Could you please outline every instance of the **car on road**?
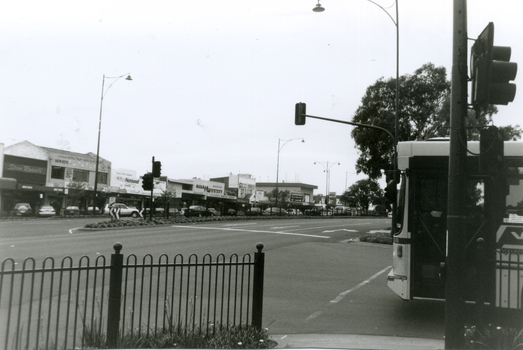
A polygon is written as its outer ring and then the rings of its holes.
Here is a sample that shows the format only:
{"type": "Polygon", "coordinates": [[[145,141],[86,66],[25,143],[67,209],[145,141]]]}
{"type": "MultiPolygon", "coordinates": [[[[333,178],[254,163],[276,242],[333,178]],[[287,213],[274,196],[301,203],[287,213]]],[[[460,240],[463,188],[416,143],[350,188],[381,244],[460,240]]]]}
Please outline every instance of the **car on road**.
{"type": "Polygon", "coordinates": [[[189,217],[213,217],[217,214],[214,213],[216,212],[213,207],[208,209],[203,206],[190,206],[188,209],[184,209],[184,216],[189,217]]]}
{"type": "Polygon", "coordinates": [[[258,216],[262,215],[262,211],[261,208],[257,207],[253,207],[253,208],[248,209],[245,214],[248,216],[258,216]]]}
{"type": "Polygon", "coordinates": [[[342,206],[336,206],[336,207],[332,209],[332,215],[339,216],[347,216],[351,214],[350,207],[342,206]]]}
{"type": "Polygon", "coordinates": [[[140,217],[140,213],[138,209],[134,207],[130,207],[126,205],[126,204],[113,202],[113,203],[106,205],[104,209],[104,214],[106,214],[110,215],[111,208],[112,209],[120,210],[119,211],[119,216],[133,216],[131,217],[136,218],[140,217]]]}
{"type": "Polygon", "coordinates": [[[276,207],[269,207],[263,211],[263,215],[276,215],[283,216],[288,215],[288,212],[284,209],[276,207]]]}
{"type": "Polygon", "coordinates": [[[56,215],[56,211],[55,211],[54,207],[53,207],[49,205],[45,205],[41,207],[40,207],[37,212],[37,216],[42,217],[48,217],[56,215]]]}
{"type": "Polygon", "coordinates": [[[307,209],[304,211],[304,215],[315,216],[319,216],[323,215],[324,210],[321,208],[313,208],[311,209],[307,209]]]}
{"type": "Polygon", "coordinates": [[[64,211],[64,215],[79,215],[80,211],[78,206],[67,206],[64,211]]]}
{"type": "Polygon", "coordinates": [[[20,216],[28,216],[32,214],[32,209],[29,203],[16,203],[14,209],[15,215],[20,216]]]}
{"type": "Polygon", "coordinates": [[[287,212],[289,215],[295,215],[293,216],[302,215],[302,213],[300,209],[291,208],[293,209],[288,209],[287,212]]]}

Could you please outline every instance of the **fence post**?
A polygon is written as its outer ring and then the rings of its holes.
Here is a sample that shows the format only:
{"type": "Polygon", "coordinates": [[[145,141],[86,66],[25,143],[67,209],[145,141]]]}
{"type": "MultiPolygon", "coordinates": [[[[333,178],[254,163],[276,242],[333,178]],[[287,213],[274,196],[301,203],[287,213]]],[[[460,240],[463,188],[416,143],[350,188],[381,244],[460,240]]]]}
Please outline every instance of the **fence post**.
{"type": "Polygon", "coordinates": [[[118,342],[120,318],[121,293],[123,262],[123,256],[120,252],[122,248],[122,244],[118,242],[113,245],[115,253],[111,255],[110,281],[109,288],[108,310],[107,325],[107,344],[108,348],[116,348],[118,342]]]}
{"type": "Polygon", "coordinates": [[[252,318],[252,325],[256,328],[261,329],[262,325],[263,307],[263,299],[264,277],[264,254],[262,250],[264,246],[260,242],[255,247],[259,250],[254,254],[253,293],[252,318]]]}

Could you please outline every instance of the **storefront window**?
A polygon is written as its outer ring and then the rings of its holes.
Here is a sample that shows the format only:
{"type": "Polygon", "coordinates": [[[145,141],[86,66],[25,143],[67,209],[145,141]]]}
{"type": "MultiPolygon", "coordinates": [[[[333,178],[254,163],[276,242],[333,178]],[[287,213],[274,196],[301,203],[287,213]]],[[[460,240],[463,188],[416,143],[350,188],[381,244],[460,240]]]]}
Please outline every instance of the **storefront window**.
{"type": "Polygon", "coordinates": [[[65,168],[63,167],[56,166],[52,166],[51,174],[51,178],[63,180],[64,178],[65,172],[65,168]]]}
{"type": "Polygon", "coordinates": [[[107,184],[108,174],[106,173],[99,172],[98,175],[98,183],[103,184],[107,184]]]}
{"type": "Polygon", "coordinates": [[[89,178],[89,171],[85,170],[78,169],[74,169],[73,174],[73,181],[78,182],[88,182],[89,178]]]}

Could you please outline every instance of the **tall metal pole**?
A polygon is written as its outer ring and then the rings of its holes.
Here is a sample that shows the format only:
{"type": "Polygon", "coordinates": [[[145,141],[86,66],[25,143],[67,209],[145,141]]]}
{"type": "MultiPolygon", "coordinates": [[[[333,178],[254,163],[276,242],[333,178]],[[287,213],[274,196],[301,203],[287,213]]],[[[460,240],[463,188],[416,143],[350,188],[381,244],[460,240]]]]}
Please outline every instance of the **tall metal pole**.
{"type": "Polygon", "coordinates": [[[96,208],[97,194],[98,181],[99,161],[99,155],[100,143],[101,129],[102,111],[103,105],[104,89],[105,75],[104,73],[102,82],[101,99],[100,105],[99,124],[98,133],[97,152],[96,157],[95,176],[93,204],[93,215],[95,215],[96,208]]]}
{"type": "Polygon", "coordinates": [[[278,187],[279,177],[279,163],[280,147],[280,139],[278,139],[278,145],[277,162],[277,168],[276,185],[276,200],[275,205],[277,208],[278,204],[278,199],[279,195],[278,191],[279,191],[278,187]]]}
{"type": "Polygon", "coordinates": [[[466,196],[467,170],[466,166],[467,154],[467,144],[465,124],[467,113],[467,15],[466,0],[454,0],[453,11],[454,22],[453,27],[453,58],[451,88],[450,144],[448,185],[447,242],[445,305],[445,349],[460,349],[464,347],[464,283],[466,275],[466,196]]]}
{"type": "Polygon", "coordinates": [[[98,186],[99,168],[99,152],[100,148],[101,126],[102,116],[103,102],[104,96],[116,81],[127,75],[126,80],[132,80],[130,73],[115,77],[107,77],[107,79],[117,79],[110,85],[104,93],[104,85],[106,77],[105,74],[103,75],[101,95],[100,109],[99,120],[98,136],[97,147],[96,162],[95,171],[95,176],[93,206],[93,215],[95,215],[96,208],[97,190],[98,186]]]}
{"type": "MultiPolygon", "coordinates": [[[[152,222],[153,214],[153,201],[154,183],[154,177],[152,177],[152,183],[150,201],[150,212],[149,217],[150,215],[150,219],[152,222]]],[[[151,175],[154,171],[154,166],[155,158],[153,155],[152,160],[151,175]]]]}
{"type": "Polygon", "coordinates": [[[279,192],[278,194],[279,186],[279,162],[280,150],[289,142],[295,140],[301,139],[303,144],[304,140],[303,138],[294,138],[292,139],[286,140],[282,140],[278,139],[278,146],[277,163],[277,167],[276,186],[276,202],[275,206],[277,207],[278,206],[278,202],[279,192]],[[287,141],[282,145],[280,147],[280,142],[283,141],[287,141]]]}

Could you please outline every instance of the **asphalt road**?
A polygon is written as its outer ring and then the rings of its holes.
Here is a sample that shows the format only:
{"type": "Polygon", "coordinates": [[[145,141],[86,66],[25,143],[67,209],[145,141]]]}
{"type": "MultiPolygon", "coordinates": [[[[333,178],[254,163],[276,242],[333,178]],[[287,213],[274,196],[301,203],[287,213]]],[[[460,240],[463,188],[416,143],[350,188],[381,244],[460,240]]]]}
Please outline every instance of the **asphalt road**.
{"type": "Polygon", "coordinates": [[[114,242],[123,243],[123,254],[134,254],[139,257],[149,254],[156,256],[163,254],[203,255],[208,253],[215,256],[221,253],[225,255],[251,253],[255,251],[257,242],[263,243],[266,256],[263,323],[271,334],[313,333],[334,334],[363,334],[442,339],[444,334],[444,305],[438,302],[422,301],[403,301],[386,287],[386,277],[391,267],[392,253],[391,246],[386,245],[359,243],[352,240],[371,230],[384,229],[390,226],[390,219],[380,218],[332,218],[326,219],[263,220],[255,221],[228,221],[146,228],[99,231],[81,231],[85,223],[100,220],[95,219],[0,221],[0,252],[2,259],[10,257],[18,261],[30,256],[41,262],[47,255],[59,258],[68,255],[75,261],[84,254],[94,258],[100,254],[110,256],[114,242]]]}

